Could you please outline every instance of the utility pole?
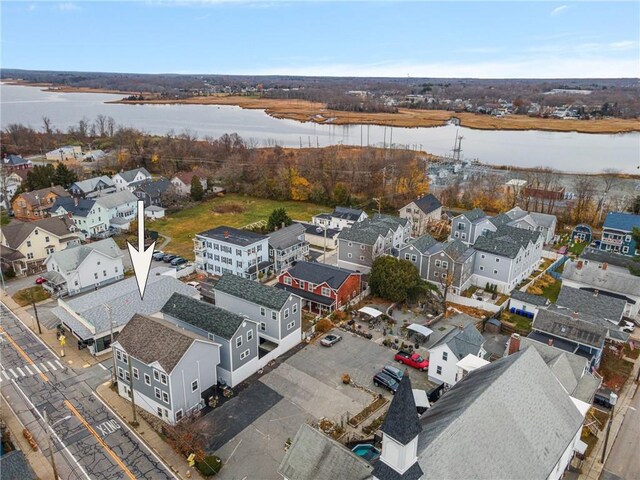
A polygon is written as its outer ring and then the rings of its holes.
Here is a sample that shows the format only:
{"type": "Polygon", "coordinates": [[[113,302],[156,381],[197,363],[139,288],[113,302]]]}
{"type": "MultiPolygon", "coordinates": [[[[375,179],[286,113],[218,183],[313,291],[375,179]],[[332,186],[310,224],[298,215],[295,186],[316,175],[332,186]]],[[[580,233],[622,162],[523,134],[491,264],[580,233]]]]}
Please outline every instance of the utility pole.
{"type": "Polygon", "coordinates": [[[611,412],[608,423],[607,428],[602,454],[600,461],[603,465],[605,462],[606,452],[612,423],[614,415],[615,406],[617,402],[617,394],[612,392],[610,395],[610,402],[612,406],[611,412]]]}
{"type": "Polygon", "coordinates": [[[35,302],[35,300],[32,295],[31,300],[32,306],[34,310],[35,318],[37,323],[38,331],[39,334],[42,335],[41,325],[40,324],[37,310],[35,302]]]}
{"type": "Polygon", "coordinates": [[[373,200],[377,203],[378,207],[378,212],[380,215],[381,209],[381,198],[373,198],[373,200]]]}
{"type": "Polygon", "coordinates": [[[109,321],[110,329],[110,344],[112,351],[112,355],[113,369],[111,377],[112,377],[112,385],[116,385],[116,367],[115,356],[113,351],[114,335],[113,328],[113,324],[111,312],[111,308],[105,304],[104,306],[107,312],[109,321]]]}
{"type": "Polygon", "coordinates": [[[324,229],[324,248],[323,261],[325,265],[326,263],[326,247],[327,231],[327,227],[325,224],[324,229]]]}
{"type": "Polygon", "coordinates": [[[53,451],[49,424],[47,411],[48,410],[44,409],[44,416],[45,426],[47,441],[47,446],[49,450],[50,454],[50,459],[53,472],[53,478],[56,480],[59,478],[58,476],[54,458],[54,453],[53,451]]]}
{"type": "Polygon", "coordinates": [[[131,396],[131,400],[133,419],[131,425],[135,427],[139,425],[137,421],[136,410],[134,395],[134,386],[133,388],[134,379],[132,369],[132,357],[128,354],[127,361],[128,359],[129,382],[131,396]]]}

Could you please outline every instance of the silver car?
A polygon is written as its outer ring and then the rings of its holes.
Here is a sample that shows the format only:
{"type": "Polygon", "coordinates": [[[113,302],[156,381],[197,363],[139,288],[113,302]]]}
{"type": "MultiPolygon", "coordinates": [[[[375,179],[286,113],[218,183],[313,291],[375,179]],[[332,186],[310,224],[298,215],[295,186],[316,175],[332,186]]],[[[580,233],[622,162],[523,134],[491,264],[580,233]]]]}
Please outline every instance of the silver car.
{"type": "Polygon", "coordinates": [[[324,346],[329,347],[333,346],[333,345],[338,342],[343,338],[339,335],[334,334],[331,334],[327,335],[322,339],[320,343],[324,346]]]}

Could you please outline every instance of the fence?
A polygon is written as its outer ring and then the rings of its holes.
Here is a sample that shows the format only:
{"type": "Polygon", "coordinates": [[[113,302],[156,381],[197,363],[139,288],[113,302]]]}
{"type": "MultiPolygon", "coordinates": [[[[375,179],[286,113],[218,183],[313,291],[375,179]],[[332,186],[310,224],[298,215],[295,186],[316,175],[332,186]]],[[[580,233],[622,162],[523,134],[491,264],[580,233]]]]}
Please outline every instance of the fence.
{"type": "Polygon", "coordinates": [[[560,280],[562,276],[561,273],[555,271],[558,268],[566,262],[569,258],[568,256],[563,256],[559,258],[547,268],[546,272],[554,278],[558,280],[560,280]]]}
{"type": "Polygon", "coordinates": [[[478,300],[466,297],[460,296],[456,294],[449,293],[447,296],[447,301],[458,304],[492,312],[496,312],[500,311],[503,307],[494,304],[478,300]]]}

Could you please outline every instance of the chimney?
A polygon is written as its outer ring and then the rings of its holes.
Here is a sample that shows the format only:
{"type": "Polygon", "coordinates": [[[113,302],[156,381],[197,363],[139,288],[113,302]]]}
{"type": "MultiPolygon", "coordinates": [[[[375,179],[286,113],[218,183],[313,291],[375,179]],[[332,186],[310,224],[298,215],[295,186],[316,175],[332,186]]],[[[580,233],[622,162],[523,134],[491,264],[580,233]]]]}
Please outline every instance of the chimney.
{"type": "Polygon", "coordinates": [[[78,204],[78,197],[76,196],[72,197],[74,198],[74,204],[77,208],[78,204]]]}
{"type": "Polygon", "coordinates": [[[509,340],[508,351],[508,355],[510,355],[519,351],[520,350],[521,338],[519,334],[515,333],[513,334],[512,334],[509,340]]]}
{"type": "Polygon", "coordinates": [[[578,311],[573,311],[572,314],[572,318],[577,319],[579,315],[578,311]]]}
{"type": "Polygon", "coordinates": [[[577,264],[577,269],[580,270],[582,268],[583,264],[582,260],[579,260],[577,264]]]}
{"type": "Polygon", "coordinates": [[[607,270],[608,266],[608,263],[604,262],[602,265],[602,270],[607,270]]]}
{"type": "Polygon", "coordinates": [[[228,231],[224,231],[224,236],[225,240],[227,237],[228,239],[230,235],[228,231]]]}
{"type": "Polygon", "coordinates": [[[549,338],[548,341],[548,345],[552,347],[553,345],[554,340],[551,338],[549,338]]]}
{"type": "Polygon", "coordinates": [[[594,289],[593,295],[595,296],[593,297],[597,297],[599,292],[598,291],[597,289],[594,289]]]}

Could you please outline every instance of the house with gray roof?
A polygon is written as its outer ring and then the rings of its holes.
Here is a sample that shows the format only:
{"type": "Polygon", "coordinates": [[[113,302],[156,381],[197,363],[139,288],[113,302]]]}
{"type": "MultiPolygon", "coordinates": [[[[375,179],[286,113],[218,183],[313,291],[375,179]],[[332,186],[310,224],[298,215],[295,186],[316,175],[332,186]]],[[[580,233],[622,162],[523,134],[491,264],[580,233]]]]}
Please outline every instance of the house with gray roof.
{"type": "Polygon", "coordinates": [[[107,213],[108,222],[110,228],[119,231],[128,231],[130,227],[130,223],[136,218],[137,212],[137,198],[133,193],[127,190],[120,191],[104,195],[96,198],[96,203],[102,207],[107,213]]]}
{"type": "Polygon", "coordinates": [[[170,297],[176,292],[189,296],[199,296],[196,289],[176,279],[172,274],[176,270],[162,267],[150,270],[143,301],[140,297],[135,277],[131,277],[68,300],[58,299],[58,306],[51,311],[58,320],[78,341],[78,348],[88,348],[91,354],[99,355],[110,352],[112,331],[115,338],[135,313],[150,315],[160,311],[170,297]]]}
{"type": "Polygon", "coordinates": [[[94,198],[111,193],[116,192],[116,185],[110,177],[104,175],[72,183],[68,190],[72,196],[84,198],[94,198]]]}
{"type": "Polygon", "coordinates": [[[50,211],[52,216],[71,218],[79,231],[86,237],[92,237],[108,230],[109,224],[108,211],[99,204],[96,199],[72,197],[60,197],[55,202],[50,211]]]}
{"type": "Polygon", "coordinates": [[[268,233],[269,256],[269,260],[273,265],[273,271],[277,274],[287,269],[295,262],[305,260],[309,253],[309,244],[305,238],[305,229],[301,224],[294,223],[269,234],[268,233]]]}
{"type": "Polygon", "coordinates": [[[555,234],[557,223],[557,219],[555,215],[533,212],[528,212],[518,207],[515,207],[505,213],[511,220],[506,224],[519,228],[527,230],[538,231],[543,235],[545,244],[551,242],[555,234]]]}
{"type": "Polygon", "coordinates": [[[325,250],[335,250],[337,247],[340,230],[329,228],[327,228],[313,224],[301,222],[296,222],[305,228],[304,238],[310,245],[325,250]]]}
{"type": "Polygon", "coordinates": [[[550,304],[549,300],[540,295],[535,295],[522,291],[516,289],[511,292],[511,296],[509,300],[509,312],[529,318],[534,318],[537,314],[540,308],[544,308],[550,304]]]}
{"type": "Polygon", "coordinates": [[[615,297],[610,295],[601,295],[598,290],[592,291],[584,290],[563,285],[555,305],[566,308],[573,312],[577,312],[588,316],[606,320],[612,323],[612,326],[617,326],[622,319],[626,306],[626,302],[624,299],[615,297]]]}
{"type": "Polygon", "coordinates": [[[47,281],[42,286],[56,296],[70,295],[71,296],[115,282],[124,278],[123,253],[113,239],[108,238],[103,240],[84,245],[75,246],[53,253],[47,257],[44,263],[47,269],[46,273],[42,275],[47,281]]]}
{"type": "Polygon", "coordinates": [[[138,199],[143,201],[145,208],[152,205],[163,206],[163,196],[169,189],[172,186],[170,180],[163,178],[156,180],[147,180],[140,182],[135,182],[130,184],[129,187],[133,188],[133,193],[138,199]]]}
{"type": "Polygon", "coordinates": [[[220,345],[220,356],[217,368],[217,378],[223,383],[231,387],[235,386],[253,374],[260,368],[259,355],[258,323],[245,316],[240,315],[181,293],[175,293],[167,300],[158,313],[159,317],[170,322],[180,328],[185,329],[210,340],[220,345]]]}
{"type": "Polygon", "coordinates": [[[312,224],[325,228],[340,230],[351,227],[354,223],[363,221],[369,217],[364,210],[338,206],[336,206],[333,212],[319,214],[312,217],[312,224]]]}
{"type": "Polygon", "coordinates": [[[151,174],[144,168],[136,168],[136,169],[120,172],[114,175],[112,179],[118,191],[127,190],[133,191],[132,184],[140,184],[143,182],[152,180],[151,174]]]}
{"type": "Polygon", "coordinates": [[[399,209],[399,216],[410,220],[412,225],[412,236],[416,237],[427,233],[429,225],[440,220],[442,215],[442,203],[432,194],[423,195],[399,209]]]}
{"type": "Polygon", "coordinates": [[[428,372],[429,380],[440,384],[444,383],[447,387],[455,384],[458,369],[456,364],[465,357],[470,354],[484,359],[487,353],[483,347],[485,340],[473,323],[469,323],[464,327],[451,330],[447,333],[429,348],[429,368],[428,372]]]}
{"type": "Polygon", "coordinates": [[[461,214],[453,218],[451,225],[450,239],[458,239],[469,246],[473,246],[478,238],[486,232],[497,228],[491,223],[489,215],[488,217],[483,210],[477,208],[461,214]]]}
{"type": "Polygon", "coordinates": [[[199,335],[161,319],[138,314],[134,314],[122,330],[113,345],[113,351],[119,395],[130,401],[132,389],[136,406],[141,408],[170,424],[175,424],[185,417],[201,409],[205,405],[210,388],[217,385],[217,375],[216,368],[220,361],[220,345],[204,336],[199,335]]]}
{"type": "Polygon", "coordinates": [[[300,343],[302,339],[301,332],[301,321],[302,301],[301,297],[290,292],[237,276],[230,274],[224,274],[214,286],[215,304],[219,307],[250,319],[258,324],[258,332],[259,364],[260,368],[273,359],[283,354],[300,343]]]}

